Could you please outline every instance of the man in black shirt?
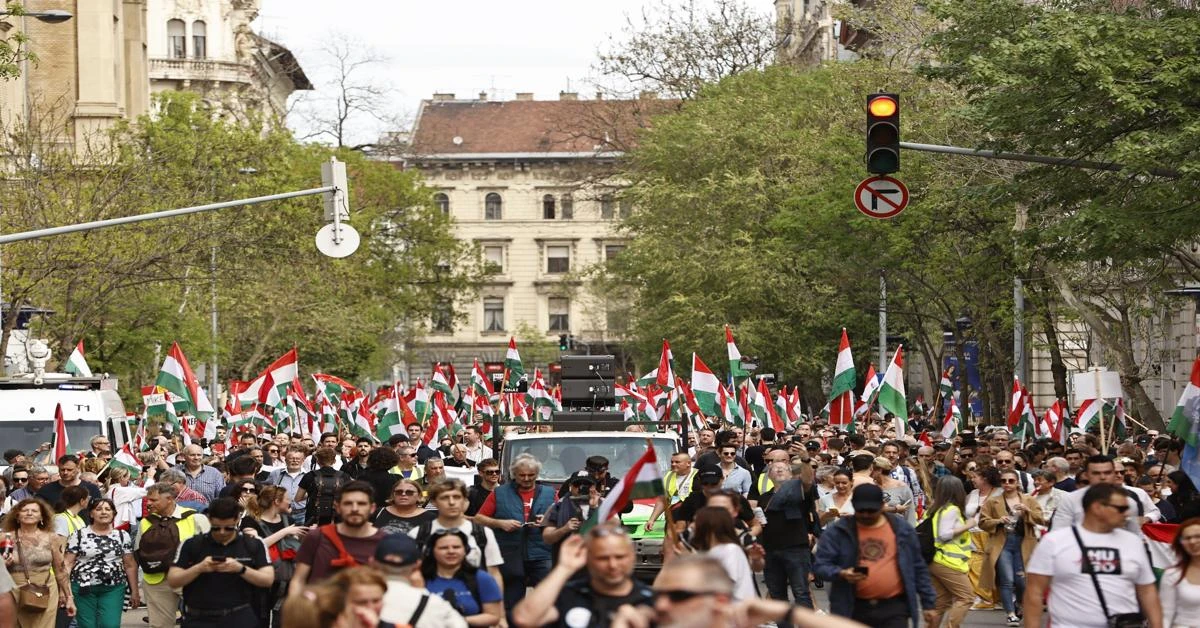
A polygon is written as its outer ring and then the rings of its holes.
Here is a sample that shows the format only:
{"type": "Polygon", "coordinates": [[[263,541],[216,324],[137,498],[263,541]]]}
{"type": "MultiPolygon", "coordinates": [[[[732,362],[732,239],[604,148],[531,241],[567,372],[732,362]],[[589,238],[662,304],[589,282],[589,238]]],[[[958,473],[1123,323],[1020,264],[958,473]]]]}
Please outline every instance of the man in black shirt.
{"type": "Polygon", "coordinates": [[[469,488],[468,499],[468,507],[466,513],[467,517],[473,517],[478,511],[487,498],[499,484],[500,476],[500,465],[497,459],[486,459],[477,464],[478,473],[476,482],[469,488]]]}
{"type": "Polygon", "coordinates": [[[82,481],[79,476],[79,461],[76,456],[68,454],[61,457],[56,461],[58,466],[59,480],[48,483],[41,487],[36,496],[45,500],[52,506],[56,508],[61,498],[62,491],[67,487],[81,485],[87,489],[92,500],[97,500],[102,496],[99,487],[94,484],[82,481]]]}
{"type": "MultiPolygon", "coordinates": [[[[707,505],[708,497],[722,491],[723,475],[719,467],[715,465],[709,465],[698,469],[694,481],[695,485],[686,499],[678,505],[673,513],[677,528],[681,530],[691,521],[698,510],[707,505]]],[[[737,519],[749,524],[754,518],[753,511],[745,497],[737,494],[738,501],[737,505],[738,513],[737,519]]]]}
{"type": "MultiPolygon", "coordinates": [[[[819,533],[815,486],[805,484],[799,479],[794,479],[789,462],[772,462],[767,471],[774,483],[772,489],[760,495],[759,502],[767,521],[759,540],[765,551],[764,579],[770,598],[787,601],[789,585],[797,605],[813,608],[807,577],[812,569],[811,538],[819,533]]],[[[780,624],[781,628],[787,628],[787,624],[780,624]]]]}
{"type": "Polygon", "coordinates": [[[334,522],[335,515],[334,508],[337,492],[350,481],[339,471],[332,466],[336,460],[335,449],[323,447],[316,452],[315,457],[318,467],[304,476],[301,480],[296,495],[295,500],[307,500],[305,525],[325,525],[334,522]]]}
{"type": "Polygon", "coordinates": [[[635,557],[633,543],[621,526],[608,523],[596,527],[585,536],[573,535],[562,542],[559,561],[551,571],[512,611],[512,624],[519,625],[607,628],[620,606],[648,607],[653,605],[653,592],[633,577],[635,557]],[[585,566],[587,577],[568,581],[577,572],[585,566]]]}
{"type": "Polygon", "coordinates": [[[181,547],[179,557],[168,573],[167,580],[171,587],[182,588],[185,605],[182,625],[186,628],[229,628],[258,625],[259,619],[252,605],[257,589],[269,588],[274,580],[274,571],[261,540],[245,536],[238,531],[240,507],[235,499],[221,497],[210,504],[208,512],[211,529],[209,533],[188,538],[181,547]]]}

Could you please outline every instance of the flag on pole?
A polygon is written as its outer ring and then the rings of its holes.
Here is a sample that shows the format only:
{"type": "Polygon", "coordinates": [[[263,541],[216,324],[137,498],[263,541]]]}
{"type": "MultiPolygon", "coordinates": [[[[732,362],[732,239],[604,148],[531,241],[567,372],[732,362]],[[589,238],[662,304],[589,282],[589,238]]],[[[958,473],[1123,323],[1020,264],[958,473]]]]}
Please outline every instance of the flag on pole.
{"type": "Polygon", "coordinates": [[[742,356],[734,341],[733,335],[730,326],[725,324],[725,331],[727,350],[729,365],[729,375],[734,385],[749,377],[749,372],[741,365],[742,356]]]}
{"type": "Polygon", "coordinates": [[[1062,404],[1059,400],[1055,400],[1051,407],[1047,409],[1043,417],[1041,435],[1050,438],[1054,441],[1064,445],[1067,445],[1067,430],[1065,429],[1062,404]]]}
{"type": "MultiPolygon", "coordinates": [[[[896,350],[891,363],[885,373],[877,395],[878,402],[882,410],[892,413],[903,423],[907,423],[908,415],[903,370],[902,346],[898,346],[896,350]]],[[[903,432],[903,428],[897,430],[898,438],[903,432]]]]}
{"type": "Polygon", "coordinates": [[[625,508],[632,500],[663,496],[666,492],[662,474],[658,466],[656,454],[653,446],[648,443],[646,452],[635,462],[621,480],[611,490],[579,532],[584,533],[597,525],[602,524],[625,508]]]}
{"type": "Polygon", "coordinates": [[[759,379],[757,391],[755,392],[753,410],[754,415],[759,421],[761,427],[770,427],[775,430],[777,434],[781,434],[785,432],[786,427],[782,420],[776,412],[768,389],[765,380],[759,379]]]}
{"type": "Polygon", "coordinates": [[[1032,414],[1032,408],[1028,400],[1028,394],[1021,384],[1018,377],[1014,375],[1009,412],[1007,419],[1007,428],[1014,437],[1019,437],[1024,440],[1033,436],[1034,426],[1032,414]]]}
{"type": "MultiPolygon", "coordinates": [[[[1157,523],[1147,523],[1142,525],[1142,531],[1146,541],[1146,546],[1151,558],[1152,567],[1156,575],[1161,577],[1162,572],[1176,565],[1178,559],[1173,548],[1173,542],[1178,533],[1180,524],[1157,523]]],[[[1179,583],[1161,583],[1165,586],[1174,586],[1179,583]]]]}
{"type": "Polygon", "coordinates": [[[951,372],[953,367],[943,370],[939,384],[939,393],[942,399],[950,399],[954,397],[953,381],[951,372]]]}
{"type": "Polygon", "coordinates": [[[1196,485],[1200,487],[1200,425],[1200,357],[1193,364],[1189,381],[1178,400],[1176,409],[1168,425],[1168,431],[1184,441],[1180,467],[1196,485]]]}
{"type": "Polygon", "coordinates": [[[248,403],[269,403],[269,399],[277,407],[282,404],[282,400],[286,399],[287,388],[298,375],[298,361],[297,350],[293,348],[275,361],[254,380],[250,382],[246,390],[241,393],[240,398],[243,404],[248,403]]]}
{"type": "Polygon", "coordinates": [[[843,327],[834,372],[834,377],[828,401],[830,402],[830,425],[845,425],[852,422],[854,407],[853,391],[857,384],[857,379],[846,329],[843,327]]]}
{"type": "Polygon", "coordinates": [[[856,415],[866,414],[877,399],[879,389],[882,379],[875,369],[873,364],[869,364],[860,401],[855,408],[856,415]]]}
{"type": "Polygon", "coordinates": [[[949,399],[950,405],[946,414],[941,432],[943,439],[948,440],[954,437],[954,435],[960,432],[962,428],[962,415],[954,397],[952,395],[949,399]]]}
{"type": "Polygon", "coordinates": [[[514,337],[510,337],[509,345],[506,354],[504,364],[505,370],[508,376],[504,383],[506,387],[515,389],[519,380],[523,377],[525,373],[520,355],[518,351],[516,342],[514,337]]]}
{"type": "Polygon", "coordinates": [[[176,406],[168,409],[168,416],[184,411],[206,422],[214,411],[205,391],[198,381],[180,347],[178,342],[174,342],[165,358],[156,380],[154,384],[182,399],[173,404],[168,401],[167,406],[176,406]]]}
{"type": "Polygon", "coordinates": [[[126,443],[118,450],[110,461],[109,466],[123,469],[129,472],[131,478],[137,478],[141,472],[141,464],[131,450],[130,443],[126,443]]]}
{"type": "Polygon", "coordinates": [[[88,365],[84,356],[84,345],[83,340],[80,340],[68,358],[64,366],[64,371],[75,376],[86,377],[92,377],[93,375],[88,365]]]}
{"type": "Polygon", "coordinates": [[[54,424],[54,457],[53,459],[56,464],[59,459],[69,453],[69,442],[61,403],[56,405],[54,424]]]}
{"type": "Polygon", "coordinates": [[[707,416],[721,416],[722,412],[718,404],[719,390],[721,386],[719,381],[715,375],[703,362],[696,353],[693,353],[691,388],[700,411],[707,416]]]}

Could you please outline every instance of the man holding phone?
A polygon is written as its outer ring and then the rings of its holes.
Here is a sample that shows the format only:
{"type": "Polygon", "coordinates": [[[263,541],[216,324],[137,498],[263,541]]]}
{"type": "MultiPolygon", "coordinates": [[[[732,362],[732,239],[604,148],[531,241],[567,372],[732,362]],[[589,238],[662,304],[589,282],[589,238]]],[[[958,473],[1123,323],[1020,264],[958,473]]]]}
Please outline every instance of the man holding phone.
{"type": "Polygon", "coordinates": [[[940,615],[934,608],[936,600],[928,568],[920,554],[920,545],[913,527],[900,517],[883,513],[883,490],[874,483],[856,486],[850,499],[855,511],[854,517],[839,517],[824,530],[816,555],[814,570],[824,580],[832,582],[830,593],[831,612],[877,628],[905,628],[920,625],[923,613],[926,624],[937,625],[940,615]]]}

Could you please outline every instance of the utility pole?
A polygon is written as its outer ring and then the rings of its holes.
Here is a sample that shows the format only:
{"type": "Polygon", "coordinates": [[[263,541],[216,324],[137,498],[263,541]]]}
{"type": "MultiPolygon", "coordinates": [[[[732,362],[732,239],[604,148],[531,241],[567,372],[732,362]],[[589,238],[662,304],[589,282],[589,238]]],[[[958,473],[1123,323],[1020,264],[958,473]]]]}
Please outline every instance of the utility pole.
{"type": "Polygon", "coordinates": [[[886,280],[884,272],[880,270],[880,295],[879,318],[879,331],[878,362],[881,372],[886,371],[887,367],[887,297],[886,280]]]}

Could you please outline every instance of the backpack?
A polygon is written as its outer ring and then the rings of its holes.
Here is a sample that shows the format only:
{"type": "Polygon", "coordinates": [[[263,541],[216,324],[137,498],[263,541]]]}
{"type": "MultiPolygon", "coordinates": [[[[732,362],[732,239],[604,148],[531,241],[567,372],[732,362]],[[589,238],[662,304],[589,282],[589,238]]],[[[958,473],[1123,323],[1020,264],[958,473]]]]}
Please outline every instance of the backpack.
{"type": "Polygon", "coordinates": [[[335,518],[335,502],[337,494],[343,486],[344,476],[341,472],[336,472],[331,477],[318,471],[314,477],[314,495],[310,497],[314,504],[313,514],[306,523],[310,525],[317,523],[326,523],[333,522],[335,518]]]}
{"type": "MultiPolygon", "coordinates": [[[[484,527],[473,522],[470,535],[474,540],[480,551],[480,562],[479,569],[484,569],[487,567],[484,552],[487,546],[487,539],[484,527]]],[[[432,533],[433,519],[422,523],[417,529],[417,533],[415,540],[419,550],[424,553],[425,547],[432,533]]]]}
{"type": "Polygon", "coordinates": [[[181,541],[178,523],[194,515],[195,511],[188,510],[177,519],[173,518],[166,518],[153,514],[148,515],[146,519],[150,521],[150,525],[141,535],[138,548],[134,553],[135,559],[145,573],[152,574],[162,574],[166,573],[175,560],[181,541]]]}
{"type": "Polygon", "coordinates": [[[920,551],[922,559],[928,564],[932,563],[936,555],[935,532],[933,526],[933,512],[914,527],[920,546],[920,551]]]}

